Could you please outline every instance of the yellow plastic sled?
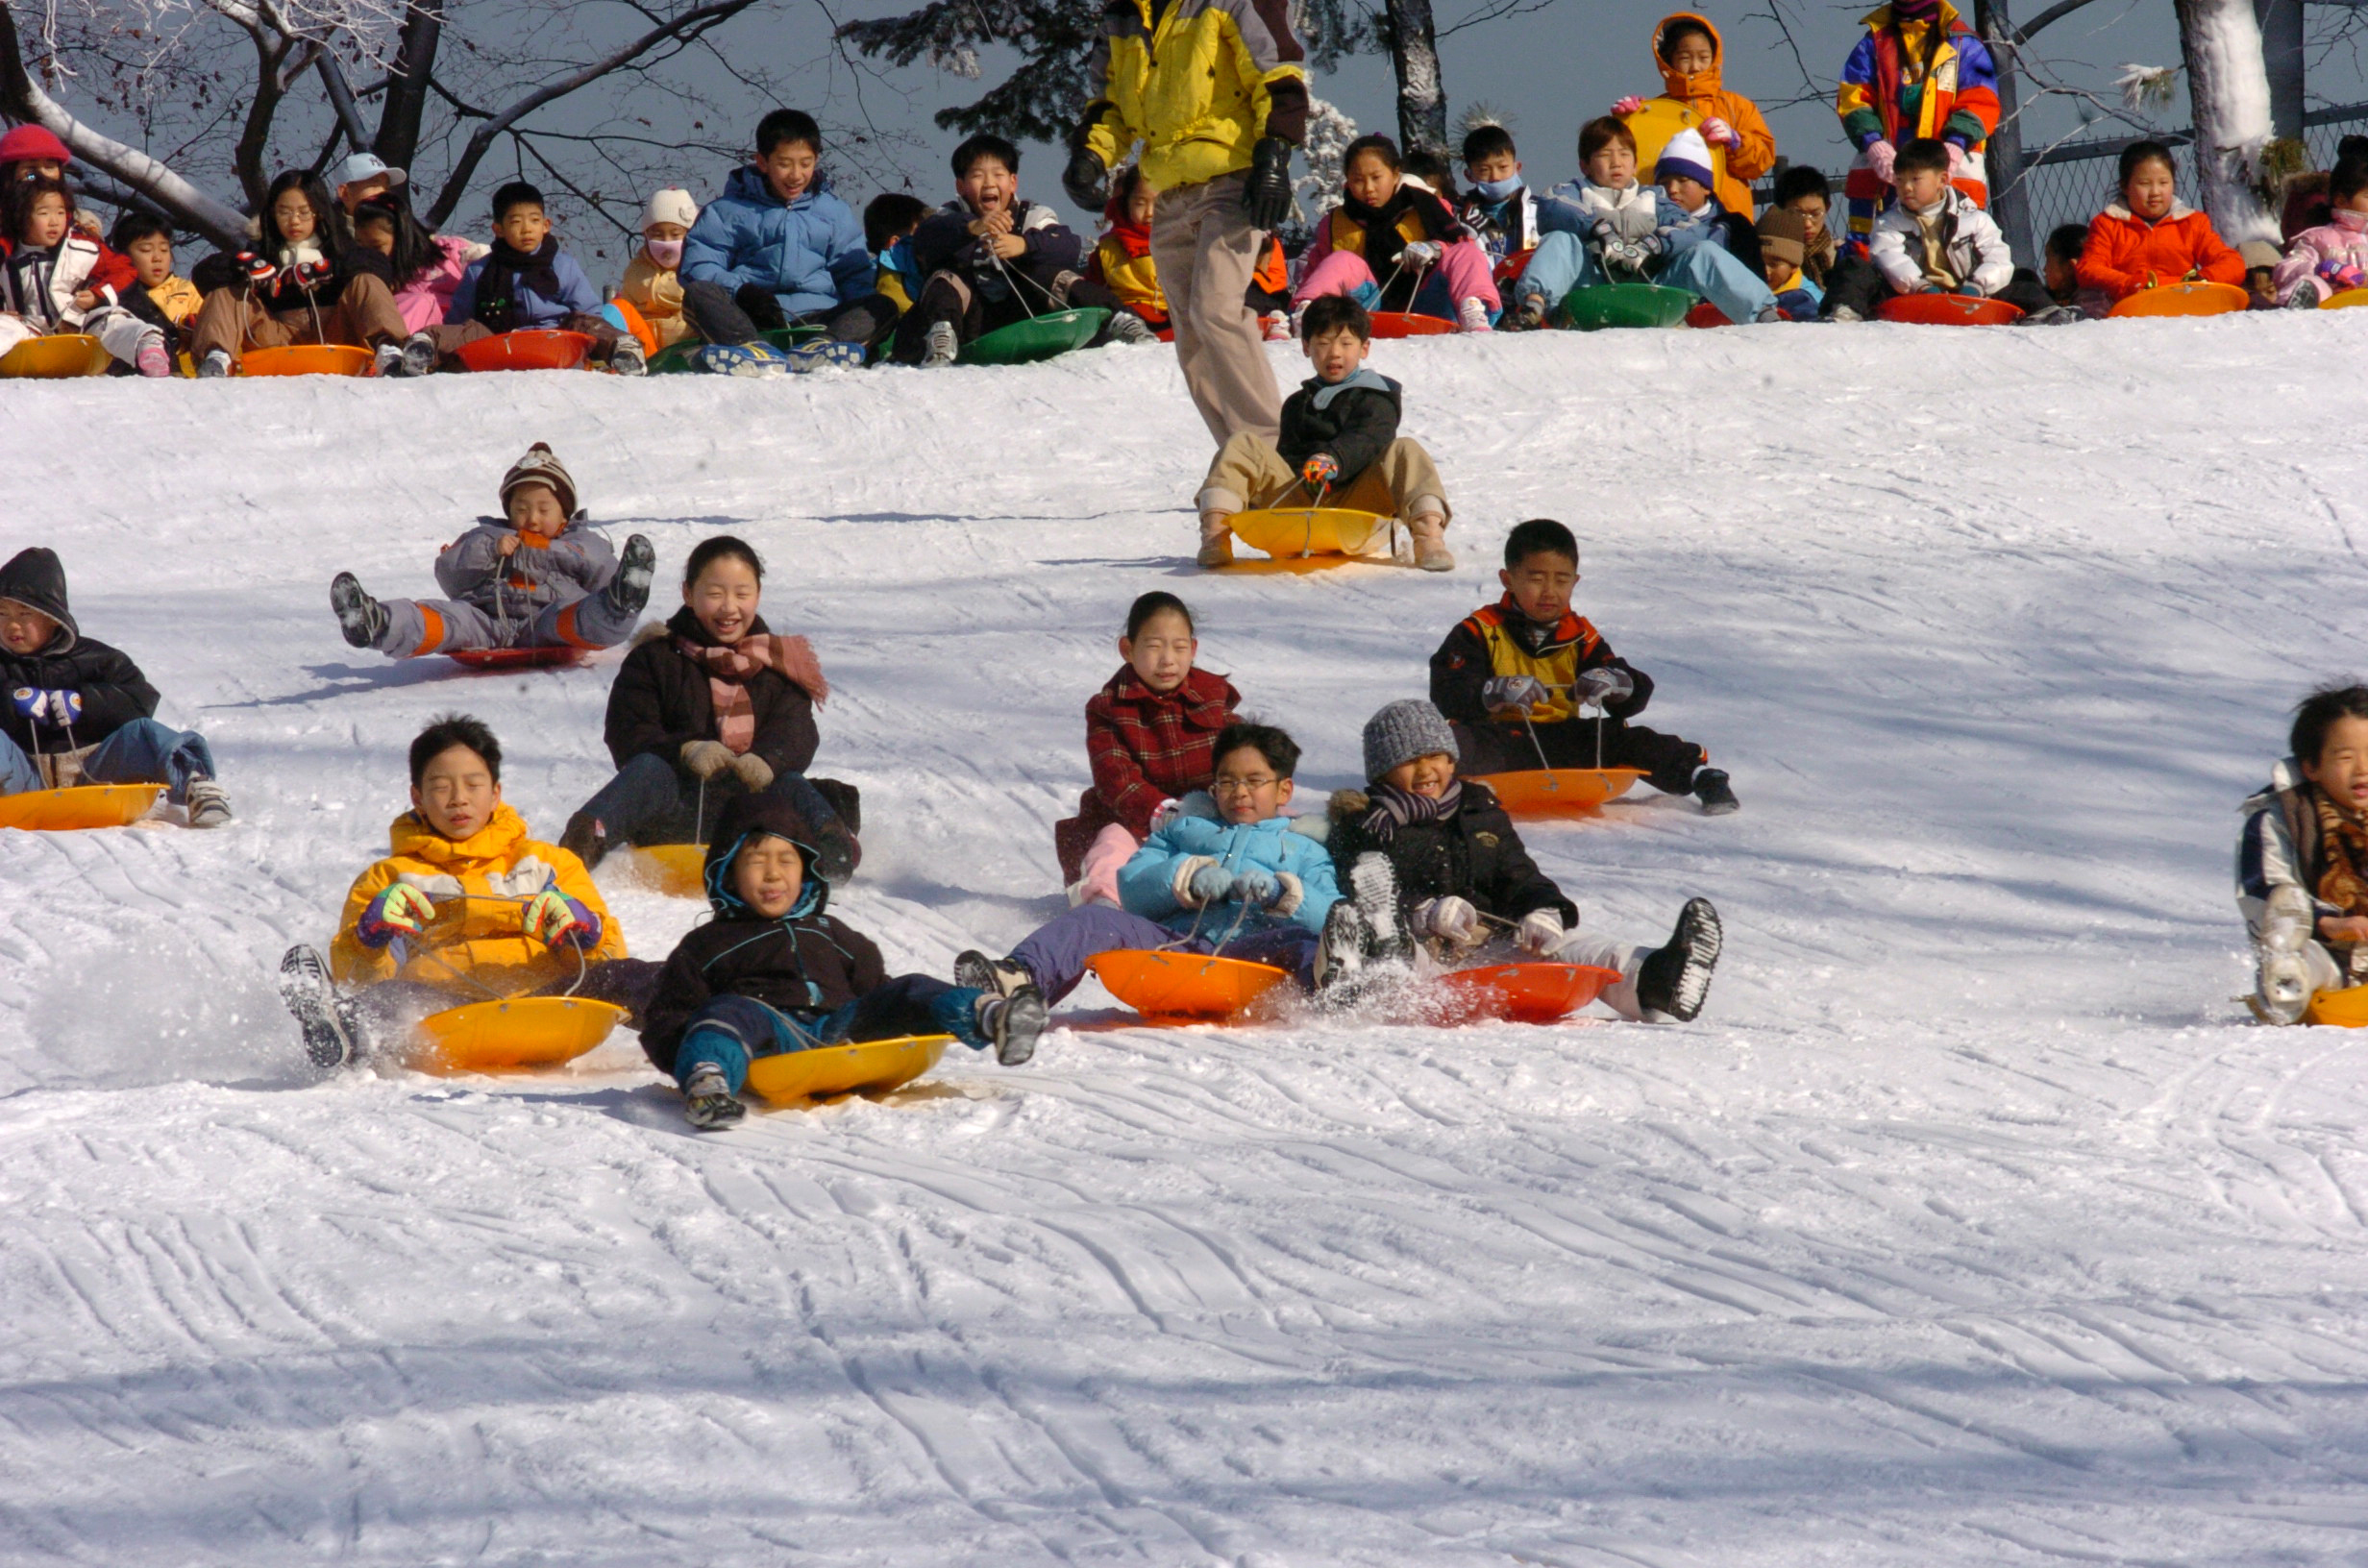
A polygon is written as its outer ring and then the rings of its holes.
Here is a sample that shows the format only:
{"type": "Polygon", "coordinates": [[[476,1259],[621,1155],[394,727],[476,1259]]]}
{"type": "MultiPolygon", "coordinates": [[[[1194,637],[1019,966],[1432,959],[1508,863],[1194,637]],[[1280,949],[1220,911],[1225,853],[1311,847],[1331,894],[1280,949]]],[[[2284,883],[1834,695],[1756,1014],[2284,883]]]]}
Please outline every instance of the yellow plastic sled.
{"type": "Polygon", "coordinates": [[[557,1066],[583,1055],[600,1045],[626,1016],[626,1010],[610,1003],[571,996],[542,996],[475,1002],[433,1014],[416,1025],[405,1063],[415,1070],[432,1073],[485,1072],[557,1066]]]}
{"type": "Polygon", "coordinates": [[[1088,963],[1110,992],[1145,1017],[1214,1020],[1232,1017],[1246,1012],[1291,977],[1285,970],[1271,966],[1216,956],[1163,950],[1119,950],[1094,955],[1088,963]]]}
{"type": "Polygon", "coordinates": [[[30,791],[0,796],[0,827],[43,831],[65,831],[128,825],[148,814],[165,786],[139,783],[136,785],[82,786],[64,789],[30,791]]]}
{"type": "Polygon", "coordinates": [[[1476,781],[1488,785],[1507,814],[1517,819],[1589,814],[1624,794],[1643,773],[1634,769],[1558,769],[1474,775],[1476,781]]]}
{"type": "Polygon", "coordinates": [[[2368,1027],[2368,985],[2347,989],[2315,992],[2304,1016],[2304,1023],[2348,1028],[2368,1027]]]}
{"type": "Polygon", "coordinates": [[[906,1037],[757,1057],[749,1062],[747,1088],[771,1102],[789,1103],[854,1092],[884,1093],[923,1076],[937,1065],[953,1037],[947,1035],[906,1037]]]}
{"type": "Polygon", "coordinates": [[[692,844],[635,846],[614,852],[610,858],[620,860],[633,879],[668,896],[704,898],[703,873],[706,845],[692,844]]]}
{"type": "Polygon", "coordinates": [[[1303,507],[1246,510],[1234,515],[1231,526],[1236,538],[1276,559],[1320,555],[1347,557],[1390,551],[1392,519],[1384,515],[1341,507],[1303,507]]]}
{"type": "Polygon", "coordinates": [[[98,338],[89,334],[66,333],[31,338],[0,357],[0,379],[76,379],[106,374],[111,358],[98,338]]]}
{"type": "Polygon", "coordinates": [[[2368,306],[2368,286],[2339,291],[2321,302],[2320,309],[2341,309],[2368,306]]]}

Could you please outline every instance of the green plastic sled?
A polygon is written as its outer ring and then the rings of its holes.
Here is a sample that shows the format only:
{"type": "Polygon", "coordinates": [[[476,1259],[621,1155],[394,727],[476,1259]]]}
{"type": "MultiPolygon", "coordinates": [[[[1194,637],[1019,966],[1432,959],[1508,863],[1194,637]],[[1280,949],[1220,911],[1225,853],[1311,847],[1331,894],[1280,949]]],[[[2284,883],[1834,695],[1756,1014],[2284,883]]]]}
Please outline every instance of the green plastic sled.
{"type": "Polygon", "coordinates": [[[1576,287],[1566,296],[1558,311],[1562,325],[1578,331],[1592,331],[1616,328],[1660,329],[1679,326],[1697,301],[1695,296],[1684,290],[1644,283],[1618,283],[1576,287]]]}
{"type": "Polygon", "coordinates": [[[1075,307],[1039,315],[985,333],[960,350],[960,363],[979,365],[1014,365],[1040,361],[1086,345],[1100,332],[1111,312],[1101,307],[1075,307]]]}
{"type": "MultiPolygon", "coordinates": [[[[693,357],[700,349],[705,346],[701,339],[687,338],[662,349],[648,359],[648,373],[652,375],[683,374],[697,373],[693,357]]],[[[775,330],[762,333],[763,340],[785,350],[823,335],[826,329],[818,325],[804,325],[775,330]]]]}

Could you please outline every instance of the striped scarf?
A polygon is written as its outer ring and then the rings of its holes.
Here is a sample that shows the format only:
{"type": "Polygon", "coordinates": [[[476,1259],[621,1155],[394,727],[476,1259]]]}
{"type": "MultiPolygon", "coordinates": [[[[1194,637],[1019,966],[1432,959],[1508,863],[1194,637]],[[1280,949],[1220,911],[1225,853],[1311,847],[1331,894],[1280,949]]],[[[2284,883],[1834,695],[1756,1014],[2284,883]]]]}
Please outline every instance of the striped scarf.
{"type": "Polygon", "coordinates": [[[747,754],[755,738],[755,715],[746,682],[764,670],[774,670],[805,692],[818,707],[826,703],[828,688],[811,646],[805,637],[752,633],[736,644],[706,646],[679,636],[675,641],[678,652],[707,669],[718,740],[736,755],[747,754]]]}
{"type": "Polygon", "coordinates": [[[1364,831],[1377,843],[1387,846],[1400,827],[1453,819],[1461,807],[1461,780],[1452,780],[1439,796],[1418,796],[1385,784],[1374,784],[1369,795],[1369,809],[1363,821],[1364,831]]]}

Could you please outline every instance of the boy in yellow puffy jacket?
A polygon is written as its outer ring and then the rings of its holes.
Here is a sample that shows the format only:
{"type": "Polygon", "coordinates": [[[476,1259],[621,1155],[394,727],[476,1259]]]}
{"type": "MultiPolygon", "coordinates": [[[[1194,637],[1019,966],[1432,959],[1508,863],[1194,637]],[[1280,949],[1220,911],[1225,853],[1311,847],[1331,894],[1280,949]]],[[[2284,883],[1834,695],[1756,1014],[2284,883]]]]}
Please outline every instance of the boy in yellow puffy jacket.
{"type": "Polygon", "coordinates": [[[362,871],[350,888],[327,965],[309,945],[290,948],[281,966],[281,989],[316,1067],[333,1068],[401,1034],[427,1014],[476,1000],[570,992],[637,1011],[656,979],[657,966],[629,959],[623,936],[580,860],[565,849],[530,839],[525,820],[502,799],[500,743],[481,720],[451,714],[432,723],[410,745],[411,808],[390,825],[390,854],[362,871]]]}

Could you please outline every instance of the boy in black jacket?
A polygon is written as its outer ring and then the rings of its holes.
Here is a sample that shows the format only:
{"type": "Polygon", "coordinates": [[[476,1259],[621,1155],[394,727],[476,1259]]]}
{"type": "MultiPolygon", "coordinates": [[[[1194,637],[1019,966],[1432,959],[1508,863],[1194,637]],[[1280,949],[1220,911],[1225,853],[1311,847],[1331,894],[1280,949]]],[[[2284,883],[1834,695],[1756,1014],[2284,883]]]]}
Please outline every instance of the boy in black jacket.
{"type": "Polygon", "coordinates": [[[1578,910],[1532,860],[1512,822],[1485,783],[1456,779],[1459,741],[1445,719],[1430,702],[1409,699],[1388,704],[1369,720],[1362,735],[1368,791],[1340,791],[1331,797],[1327,842],[1342,886],[1350,889],[1384,955],[1414,941],[1445,968],[1468,967],[1491,944],[1517,948],[1505,960],[1536,959],[1611,968],[1622,976],[1600,998],[1626,1019],[1690,1022],[1700,1011],[1722,944],[1719,919],[1708,899],[1689,899],[1666,944],[1650,950],[1580,930],[1578,910]]]}
{"type": "Polygon", "coordinates": [[[975,1050],[994,1046],[1000,1064],[1017,1066],[1028,1060],[1048,1015],[1042,995],[1030,985],[1009,995],[958,987],[918,973],[888,978],[876,945],[826,912],[829,885],[815,873],[815,834],[794,805],[777,796],[740,796],[725,810],[705,857],[704,878],[714,919],[685,935],[667,961],[642,1018],[641,1041],[652,1062],[682,1086],[689,1120],[702,1131],[728,1126],[746,1113],[736,1096],[752,1057],[921,1034],[951,1034],[975,1050]]]}
{"type": "Polygon", "coordinates": [[[83,637],[70,611],[63,569],[55,551],[35,546],[0,566],[0,794],[100,784],[165,783],[171,800],[185,807],[190,826],[210,829],[230,821],[232,815],[205,738],[193,732],[176,730],[153,719],[159,695],[129,657],[108,645],[83,637]]]}
{"type": "Polygon", "coordinates": [[[1596,628],[1569,609],[1578,576],[1578,546],[1568,527],[1549,518],[1518,524],[1508,537],[1500,578],[1506,596],[1461,622],[1431,657],[1430,698],[1455,726],[1466,772],[1479,774],[1560,768],[1636,768],[1665,793],[1695,795],[1707,815],[1733,812],[1739,805],[1725,772],[1707,767],[1707,751],[1696,744],[1630,723],[1652,698],[1653,681],[1612,651],[1596,628]],[[1580,722],[1579,710],[1591,705],[1599,712],[1594,723],[1580,722]]]}
{"type": "Polygon", "coordinates": [[[1370,345],[1369,313],[1349,295],[1325,295],[1308,302],[1300,323],[1304,350],[1317,373],[1282,405],[1279,439],[1271,445],[1254,433],[1236,432],[1214,460],[1196,502],[1200,517],[1199,567],[1212,569],[1231,563],[1231,517],[1240,510],[1276,506],[1303,492],[1311,502],[1402,517],[1412,533],[1415,564],[1427,571],[1449,571],[1455,563],[1443,539],[1449,513],[1437,469],[1418,442],[1397,436],[1402,399],[1400,384],[1362,367],[1370,345]]]}

